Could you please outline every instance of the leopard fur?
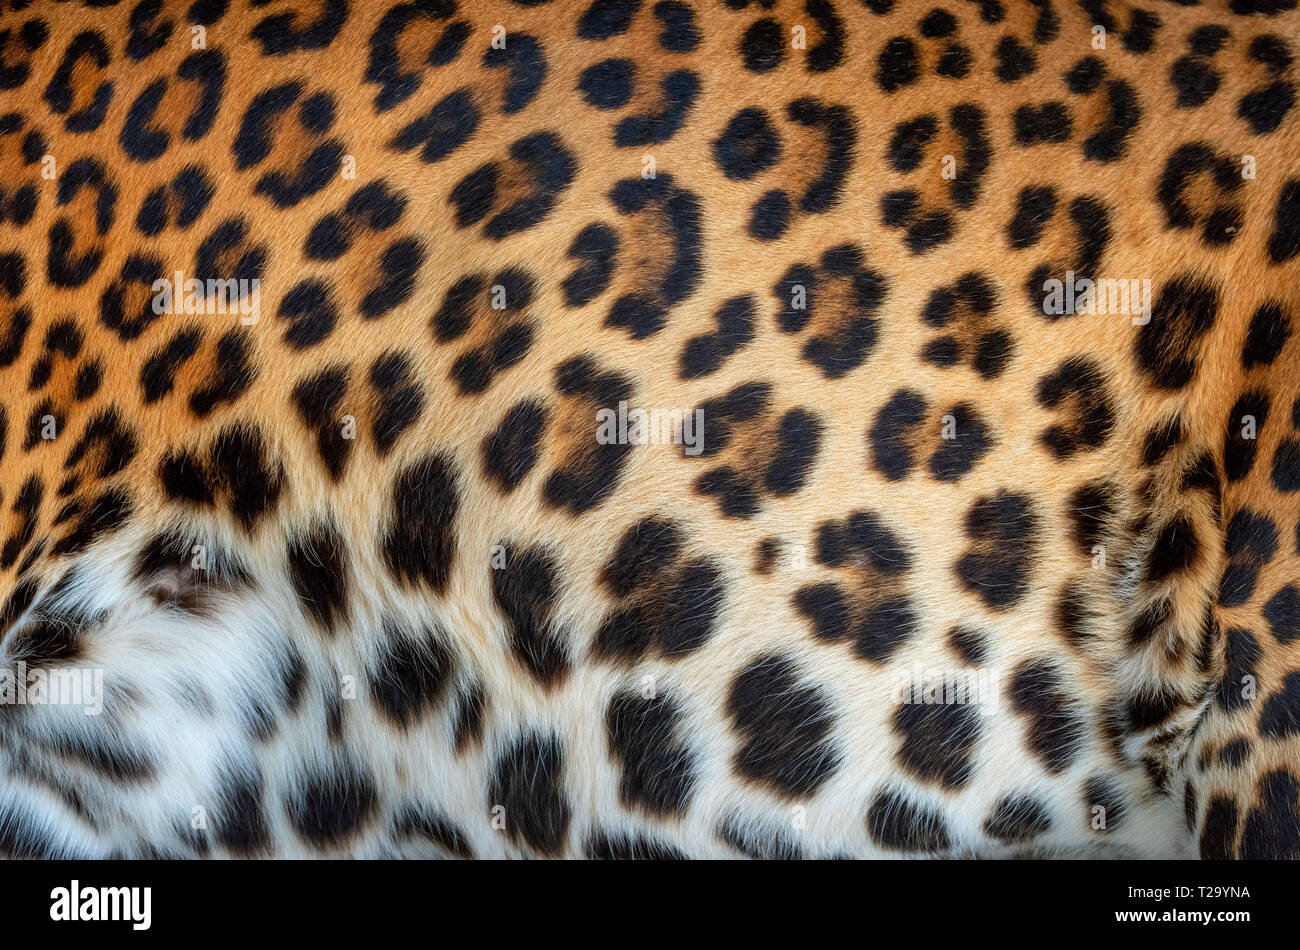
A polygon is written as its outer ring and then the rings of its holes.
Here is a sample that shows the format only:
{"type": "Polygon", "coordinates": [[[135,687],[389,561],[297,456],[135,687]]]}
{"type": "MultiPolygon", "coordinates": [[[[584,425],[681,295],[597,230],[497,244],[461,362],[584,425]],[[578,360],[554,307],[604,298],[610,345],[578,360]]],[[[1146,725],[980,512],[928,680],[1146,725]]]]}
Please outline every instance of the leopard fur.
{"type": "Polygon", "coordinates": [[[0,853],[13,857],[572,857],[605,858],[1087,856],[1293,858],[1300,855],[1300,116],[1300,17],[1294,0],[554,0],[0,1],[0,630],[4,669],[102,673],[102,710],[11,698],[0,704],[0,853]],[[1128,305],[1049,304],[1051,283],[1134,290],[1128,305]],[[658,438],[637,427],[638,409],[667,414],[658,438]],[[222,313],[211,281],[245,281],[222,313]],[[949,681],[979,688],[975,702],[946,694],[949,681]]]}

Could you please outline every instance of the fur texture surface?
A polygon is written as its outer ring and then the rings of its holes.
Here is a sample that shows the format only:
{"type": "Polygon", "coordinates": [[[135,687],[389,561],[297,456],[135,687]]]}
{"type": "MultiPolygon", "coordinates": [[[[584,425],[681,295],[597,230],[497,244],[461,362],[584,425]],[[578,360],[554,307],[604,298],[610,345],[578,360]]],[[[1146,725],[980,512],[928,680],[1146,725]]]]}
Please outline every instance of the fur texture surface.
{"type": "Polygon", "coordinates": [[[0,705],[0,853],[15,857],[707,857],[1088,856],[1293,858],[1300,854],[1300,74],[1296,0],[861,0],[425,0],[153,0],[83,3],[0,0],[0,633],[11,689],[0,705]],[[102,686],[100,709],[25,693],[57,670],[102,686]]]}

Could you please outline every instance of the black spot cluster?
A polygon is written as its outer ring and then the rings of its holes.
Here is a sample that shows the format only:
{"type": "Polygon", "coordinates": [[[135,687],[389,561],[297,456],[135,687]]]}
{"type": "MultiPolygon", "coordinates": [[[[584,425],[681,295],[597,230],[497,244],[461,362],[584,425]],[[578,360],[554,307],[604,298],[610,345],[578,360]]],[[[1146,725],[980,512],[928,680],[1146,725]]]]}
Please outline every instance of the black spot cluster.
{"type": "Polygon", "coordinates": [[[1273,228],[1268,240],[1267,247],[1271,263],[1281,264],[1290,260],[1300,253],[1300,178],[1287,180],[1280,191],[1274,214],[1273,228]]]}
{"type": "Polygon", "coordinates": [[[1296,103],[1297,86],[1287,74],[1294,60],[1287,42],[1275,35],[1266,34],[1254,37],[1248,49],[1248,59],[1265,67],[1266,79],[1262,85],[1245,94],[1238,102],[1236,115],[1250,126],[1252,132],[1257,135],[1265,135],[1275,131],[1296,103]]]}
{"type": "Polygon", "coordinates": [[[795,610],[808,620],[817,639],[830,642],[851,641],[856,657],[882,664],[919,628],[918,615],[906,592],[905,579],[912,562],[910,552],[896,534],[873,511],[855,512],[842,521],[825,521],[817,527],[815,561],[835,571],[838,579],[801,587],[791,598],[795,610]]]}
{"type": "Polygon", "coordinates": [[[1149,554],[1143,576],[1145,582],[1155,585],[1176,575],[1183,574],[1193,569],[1200,561],[1202,550],[1200,538],[1192,521],[1185,513],[1179,512],[1161,525],[1156,534],[1152,549],[1149,554]]]}
{"type": "MultiPolygon", "coordinates": [[[[953,209],[930,208],[923,202],[921,193],[913,188],[898,189],[886,193],[881,200],[882,221],[887,228],[905,230],[905,243],[912,254],[923,254],[950,240],[955,230],[954,211],[967,211],[978,201],[984,176],[992,159],[992,145],[987,133],[985,112],[972,102],[954,105],[949,112],[949,125],[961,144],[955,159],[955,177],[948,181],[948,196],[953,209]]],[[[890,147],[889,159],[896,169],[911,172],[920,167],[924,152],[938,136],[938,119],[927,115],[896,126],[890,147]]]]}
{"type": "Polygon", "coordinates": [[[1025,719],[1026,741],[1030,752],[1053,774],[1060,774],[1075,761],[1087,740],[1086,722],[1082,712],[1070,695],[1060,670],[1048,661],[1035,659],[1026,661],[1017,668],[1008,689],[1013,708],[1025,719]]]}
{"type": "Polygon", "coordinates": [[[867,434],[871,467],[892,482],[906,479],[919,464],[927,445],[932,445],[926,466],[930,476],[938,481],[955,482],[968,474],[993,447],[995,439],[991,428],[974,406],[966,402],[943,408],[932,407],[922,395],[912,390],[904,389],[895,392],[879,410],[867,434]]]}
{"type": "MultiPolygon", "coordinates": [[[[82,30],[68,43],[58,66],[45,90],[44,97],[54,115],[64,116],[63,127],[69,133],[93,133],[101,126],[113,97],[113,83],[107,74],[112,62],[112,53],[104,34],[96,30],[82,30]],[[84,105],[74,110],[74,103],[79,100],[85,101],[84,105]],[[74,88],[74,80],[82,89],[74,88]]],[[[43,21],[33,21],[41,25],[21,36],[22,45],[33,51],[41,46],[48,33],[43,21]],[[38,38],[42,43],[32,44],[38,38]]],[[[19,66],[21,78],[26,79],[29,71],[19,66]]]]}
{"type": "Polygon", "coordinates": [[[489,47],[482,57],[482,65],[487,69],[504,71],[508,77],[503,91],[500,112],[505,115],[512,115],[520,111],[533,101],[541,89],[547,74],[547,67],[543,44],[538,38],[527,33],[517,32],[510,36],[509,42],[503,47],[489,47]]]}
{"type": "Polygon", "coordinates": [[[224,848],[241,857],[253,857],[265,855],[271,846],[271,837],[264,805],[265,782],[260,769],[251,762],[231,759],[223,763],[217,782],[218,787],[217,804],[213,815],[216,839],[224,848]]]}
{"type": "Polygon", "coordinates": [[[1242,348],[1241,357],[1243,368],[1248,370],[1260,366],[1269,366],[1274,362],[1293,333],[1291,321],[1284,306],[1274,299],[1261,303],[1252,316],[1242,348]]]}
{"type": "Polygon", "coordinates": [[[254,187],[254,193],[268,197],[278,208],[291,208],[325,188],[337,175],[347,149],[340,139],[327,137],[334,125],[337,109],[334,96],[327,92],[309,93],[303,83],[297,80],[259,92],[249,104],[231,148],[237,170],[244,171],[254,169],[268,160],[272,154],[278,129],[282,140],[303,141],[305,154],[295,155],[287,164],[262,172],[254,187]],[[280,119],[294,109],[301,136],[295,137],[280,119]]]}
{"type": "Polygon", "coordinates": [[[1254,805],[1245,817],[1242,827],[1238,855],[1243,860],[1294,860],[1300,856],[1300,807],[1296,804],[1300,793],[1300,780],[1287,769],[1275,769],[1266,773],[1258,780],[1254,805]]]}
{"type": "Polygon", "coordinates": [[[612,58],[603,60],[585,69],[579,79],[578,88],[586,102],[597,109],[608,110],[622,108],[631,98],[635,87],[636,65],[633,60],[622,58],[612,58]]]}
{"type": "MultiPolygon", "coordinates": [[[[298,381],[293,388],[290,398],[299,419],[313,433],[318,453],[332,480],[337,481],[342,477],[355,441],[345,438],[344,409],[343,401],[348,389],[348,367],[344,364],[334,364],[298,381]]],[[[161,355],[165,356],[171,352],[171,345],[161,355]]]]}
{"type": "Polygon", "coordinates": [[[320,627],[331,634],[347,622],[349,593],[352,582],[347,542],[331,517],[322,517],[289,537],[287,555],[290,581],[306,613],[318,623],[320,627]]]}
{"type": "Polygon", "coordinates": [[[460,470],[455,460],[446,454],[434,454],[406,465],[396,476],[393,482],[386,528],[381,532],[380,543],[386,565],[396,580],[404,587],[426,586],[437,594],[445,591],[457,550],[456,518],[460,505],[460,470]]]}
{"type": "Polygon", "coordinates": [[[1212,146],[1203,141],[1182,145],[1172,153],[1166,163],[1157,193],[1165,212],[1167,226],[1181,230],[1201,224],[1201,241],[1210,247],[1226,245],[1234,239],[1244,220],[1240,205],[1231,199],[1244,183],[1233,157],[1217,153],[1212,146]],[[1193,182],[1204,177],[1212,182],[1220,198],[1205,209],[1192,209],[1185,200],[1186,192],[1193,182]]]}
{"type": "Polygon", "coordinates": [[[360,762],[341,754],[322,762],[304,765],[293,783],[294,793],[285,804],[292,827],[303,840],[318,848],[326,848],[344,843],[367,827],[376,815],[378,793],[374,774],[360,762]]]}
{"type": "Polygon", "coordinates": [[[399,152],[411,152],[419,148],[419,158],[423,163],[432,164],[441,161],[469,141],[478,129],[481,115],[468,88],[460,88],[447,94],[425,113],[402,128],[388,143],[388,147],[399,152]]]}
{"type": "MultiPolygon", "coordinates": [[[[550,473],[543,485],[542,496],[546,506],[566,510],[575,515],[588,511],[605,501],[617,488],[624,465],[633,446],[625,442],[600,443],[594,438],[597,410],[616,412],[619,404],[632,398],[633,385],[626,377],[616,372],[601,369],[594,357],[582,354],[567,361],[555,369],[555,385],[564,405],[556,415],[582,420],[573,430],[563,432],[563,439],[571,444],[571,450],[562,454],[563,463],[550,473]]],[[[518,457],[521,465],[533,455],[525,450],[518,457]]]]}
{"type": "Polygon", "coordinates": [[[259,427],[250,423],[234,423],[220,430],[203,449],[172,448],[160,463],[158,474],[165,495],[172,500],[204,507],[225,508],[250,535],[261,519],[275,510],[286,487],[285,471],[281,462],[271,454],[271,448],[259,427]]]}
{"type": "Polygon", "coordinates": [[[957,702],[911,702],[901,702],[893,718],[892,727],[900,742],[897,753],[898,762],[906,772],[919,779],[949,790],[958,790],[968,785],[974,773],[973,754],[983,732],[982,717],[976,704],[957,702]]]}
{"type": "Polygon", "coordinates": [[[549,413],[544,403],[537,399],[524,399],[506,411],[497,427],[483,439],[481,451],[483,468],[491,483],[507,494],[513,491],[534,468],[541,453],[542,438],[546,430],[549,413]]]}
{"type": "Polygon", "coordinates": [[[301,50],[319,50],[327,48],[340,33],[348,19],[349,6],[345,0],[324,0],[319,15],[310,19],[296,16],[291,12],[276,12],[264,18],[250,31],[249,36],[260,44],[262,54],[266,56],[282,56],[301,50]]]}
{"type": "Polygon", "coordinates": [[[661,104],[659,108],[624,117],[615,126],[613,135],[615,147],[626,148],[661,144],[670,140],[685,124],[701,90],[701,82],[696,73],[686,69],[679,69],[669,73],[662,78],[659,85],[661,104]]]}
{"type": "Polygon", "coordinates": [[[1036,387],[1036,401],[1044,408],[1065,416],[1065,421],[1052,424],[1041,433],[1039,439],[1057,459],[1063,460],[1101,447],[1107,442],[1115,426],[1115,406],[1109,383],[1109,376],[1101,365],[1088,357],[1074,356],[1064,361],[1054,370],[1040,378],[1036,387]]]}
{"type": "MultiPolygon", "coordinates": [[[[807,30],[806,21],[811,21],[804,58],[804,69],[811,73],[825,72],[839,67],[844,59],[844,47],[847,34],[845,23],[829,0],[807,0],[802,9],[803,16],[794,22],[807,30]]],[[[771,16],[764,16],[751,24],[742,34],[739,44],[740,60],[747,70],[760,74],[769,72],[781,66],[791,45],[792,27],[795,23],[785,23],[771,16]]],[[[772,4],[763,4],[764,9],[771,10],[772,4]]]]}
{"type": "Polygon", "coordinates": [[[442,813],[428,806],[409,804],[393,818],[393,835],[396,840],[424,840],[439,848],[439,855],[470,859],[475,857],[466,833],[442,813]]]}
{"type": "Polygon", "coordinates": [[[1015,82],[1035,72],[1038,67],[1037,54],[1013,35],[1008,34],[1000,38],[994,50],[994,54],[997,64],[994,73],[1000,81],[1006,83],[1015,82]]]}
{"type": "Polygon", "coordinates": [[[1185,435],[1181,417],[1176,413],[1159,421],[1149,429],[1144,439],[1142,454],[1142,464],[1148,468],[1160,465],[1176,447],[1182,443],[1185,435]]]}
{"type": "Polygon", "coordinates": [[[405,432],[417,422],[425,406],[425,394],[418,381],[419,376],[412,353],[394,349],[380,354],[371,365],[367,378],[374,395],[374,408],[371,426],[371,431],[377,454],[382,458],[387,456],[405,432]]]}
{"type": "Polygon", "coordinates": [[[93,632],[93,627],[74,614],[62,612],[37,611],[28,622],[13,631],[7,646],[7,653],[11,661],[24,663],[29,668],[57,668],[82,658],[87,642],[87,633],[93,632]]]}
{"type": "Polygon", "coordinates": [[[699,378],[715,372],[726,359],[749,344],[754,338],[755,311],[757,303],[753,295],[748,294],[727,299],[715,312],[716,330],[692,337],[684,345],[679,361],[678,376],[684,380],[699,378]]]}
{"type": "Polygon", "coordinates": [[[920,75],[919,50],[915,41],[907,36],[896,36],[887,41],[878,55],[874,77],[877,84],[885,93],[892,93],[917,82],[920,75]]]}
{"type": "Polygon", "coordinates": [[[729,813],[714,830],[718,837],[731,848],[751,859],[761,861],[788,861],[803,860],[807,857],[806,851],[794,836],[781,827],[774,827],[772,822],[738,812],[729,813]]]}
{"type": "Polygon", "coordinates": [[[1083,154],[1088,160],[1107,163],[1121,159],[1126,152],[1129,138],[1138,126],[1142,113],[1136,89],[1124,79],[1107,79],[1105,67],[1100,59],[1090,55],[1078,61],[1064,76],[1067,87],[1071,93],[1081,96],[1102,95],[1105,102],[1103,117],[1095,130],[1085,137],[1082,144],[1083,154]]]}
{"type": "Polygon", "coordinates": [[[589,860],[688,861],[688,856],[675,847],[655,838],[639,834],[615,834],[599,829],[592,833],[585,846],[584,853],[589,860]]]}
{"type": "MultiPolygon", "coordinates": [[[[401,191],[391,188],[382,180],[367,185],[352,194],[341,210],[323,216],[312,229],[305,243],[304,252],[308,259],[327,261],[340,259],[368,235],[382,233],[394,227],[405,212],[407,199],[401,191]]],[[[416,275],[424,258],[424,249],[417,239],[409,235],[391,240],[377,255],[375,269],[377,273],[360,300],[359,311],[364,319],[380,318],[409,299],[414,289],[416,275]]]]}
{"type": "MultiPolygon", "coordinates": [[[[38,17],[32,17],[11,33],[13,40],[7,51],[7,61],[0,73],[0,88],[11,90],[20,88],[31,75],[32,54],[43,47],[49,38],[49,28],[46,21],[38,17]]],[[[15,8],[11,3],[11,9],[16,12],[22,8],[22,4],[15,8]]]]}
{"type": "Polygon", "coordinates": [[[985,833],[991,837],[1008,844],[1028,841],[1048,831],[1052,824],[1050,812],[1045,804],[1035,797],[1027,795],[1008,795],[997,802],[992,812],[986,820],[984,826],[985,833]]]}
{"type": "Polygon", "coordinates": [[[602,572],[602,582],[618,604],[600,623],[592,648],[597,657],[610,661],[635,664],[653,651],[667,658],[677,658],[701,648],[712,635],[725,603],[726,586],[721,568],[716,559],[688,554],[684,529],[679,524],[656,516],[642,519],[625,532],[602,572]]]}
{"type": "Polygon", "coordinates": [[[1178,275],[1166,282],[1160,289],[1152,308],[1151,320],[1134,338],[1135,358],[1139,369],[1149,383],[1159,389],[1178,390],[1186,386],[1196,375],[1200,358],[1200,342],[1213,326],[1218,316],[1219,293],[1217,287],[1203,278],[1190,275],[1178,275]]]}
{"type": "MultiPolygon", "coordinates": [[[[798,201],[797,210],[806,214],[822,213],[836,205],[843,192],[852,163],[857,135],[856,125],[851,111],[845,106],[825,103],[806,97],[790,102],[785,110],[791,122],[820,134],[824,141],[821,167],[805,187],[798,201]]],[[[789,225],[793,210],[790,197],[785,190],[777,188],[766,191],[753,206],[748,231],[757,240],[773,240],[782,236],[789,225]]]]}
{"type": "Polygon", "coordinates": [[[1058,101],[1051,101],[1038,105],[1029,104],[1018,107],[1013,115],[1015,142],[1023,147],[1041,144],[1058,144],[1068,141],[1072,133],[1073,126],[1070,110],[1066,103],[1058,101]]]}
{"type": "Polygon", "coordinates": [[[1279,643],[1288,644],[1300,637],[1300,587],[1293,583],[1285,585],[1269,598],[1262,608],[1262,614],[1269,627],[1269,631],[1279,643]]]}
{"type": "MultiPolygon", "coordinates": [[[[1073,310],[1063,294],[1060,300],[1053,299],[1051,281],[1056,281],[1063,291],[1068,271],[1074,271],[1076,285],[1084,278],[1090,279],[1097,270],[1111,237],[1110,213],[1100,199],[1093,196],[1081,196],[1071,200],[1065,215],[1073,232],[1072,246],[1035,266],[1025,280],[1024,289],[1031,306],[1051,322],[1073,314],[1079,305],[1077,299],[1073,310]]],[[[1054,187],[1047,185],[1030,185],[1020,191],[1014,216],[1007,226],[1008,246],[1015,250],[1034,247],[1043,242],[1048,226],[1057,215],[1060,199],[1054,187]]]]}
{"type": "Polygon", "coordinates": [[[663,817],[683,815],[688,807],[697,781],[698,763],[688,738],[688,724],[681,704],[670,695],[645,696],[640,691],[626,690],[616,694],[607,706],[605,722],[611,750],[621,769],[619,789],[621,802],[629,806],[638,806],[650,814],[663,817]]]}
{"type": "Polygon", "coordinates": [[[1023,493],[1003,489],[994,494],[981,497],[973,503],[965,518],[964,527],[970,546],[953,567],[963,586],[992,610],[1004,610],[1014,605],[1028,592],[1034,558],[1039,542],[1040,518],[1030,497],[1023,493]]]}
{"type": "Polygon", "coordinates": [[[615,229],[605,224],[595,223],[585,227],[572,239],[566,256],[580,263],[562,283],[566,306],[573,308],[584,306],[605,292],[609,287],[615,272],[620,243],[615,229]]]}
{"type": "MultiPolygon", "coordinates": [[[[1215,705],[1225,712],[1232,712],[1250,703],[1254,692],[1248,690],[1248,677],[1258,679],[1257,665],[1263,654],[1258,639],[1248,630],[1233,627],[1226,630],[1224,636],[1225,645],[1224,650],[1225,663],[1224,670],[1215,695],[1215,705]]],[[[1296,592],[1292,589],[1289,597],[1284,596],[1275,607],[1274,614],[1283,623],[1300,621],[1296,592]]]]}
{"type": "MultiPolygon", "coordinates": [[[[619,181],[608,196],[621,216],[638,218],[633,247],[640,246],[650,266],[638,269],[645,272],[630,276],[637,288],[621,294],[612,304],[605,318],[605,325],[623,328],[636,341],[656,334],[667,322],[669,310],[695,292],[701,273],[701,210],[697,196],[678,186],[670,174],[660,174],[653,179],[632,178],[619,181]],[[641,236],[650,234],[666,234],[667,242],[641,236]]],[[[597,238],[594,248],[583,247],[579,256],[588,259],[587,269],[604,270],[613,254],[604,250],[611,242],[597,238]]]]}
{"type": "Polygon", "coordinates": [[[1300,396],[1292,406],[1291,421],[1292,431],[1279,441],[1274,453],[1270,475],[1273,487],[1283,493],[1292,493],[1300,491],[1300,396]]]}
{"type": "MultiPolygon", "coordinates": [[[[0,224],[10,223],[16,227],[23,227],[34,217],[40,198],[40,188],[34,167],[48,151],[48,141],[38,129],[28,127],[26,117],[20,112],[0,113],[0,148],[7,150],[11,147],[6,140],[10,136],[21,136],[21,143],[16,147],[24,169],[31,169],[26,175],[20,178],[18,166],[13,164],[8,172],[10,179],[0,186],[0,224]]],[[[0,88],[5,88],[2,71],[0,71],[0,88]]]]}
{"type": "Polygon", "coordinates": [[[1154,48],[1156,35],[1163,23],[1157,14],[1139,7],[1128,8],[1128,23],[1122,30],[1119,23],[1108,8],[1107,0],[1081,0],[1080,5],[1093,23],[1102,26],[1108,34],[1119,33],[1124,50],[1141,55],[1149,52],[1154,48]]]}
{"type": "Polygon", "coordinates": [[[1119,515],[1120,489],[1115,485],[1105,480],[1097,480],[1080,485],[1070,496],[1066,513],[1072,525],[1072,540],[1079,555],[1089,559],[1093,557],[1093,547],[1105,541],[1106,533],[1119,515]]]}
{"type": "MultiPolygon", "coordinates": [[[[187,142],[201,141],[213,126],[223,95],[227,72],[224,53],[215,49],[194,51],[179,64],[174,75],[182,82],[196,87],[185,94],[193,99],[193,106],[182,125],[181,138],[187,142]]],[[[164,155],[171,145],[172,135],[154,121],[168,96],[170,78],[163,76],[155,80],[140,93],[130,107],[119,135],[119,142],[128,157],[137,162],[150,162],[164,155]]]]}
{"type": "Polygon", "coordinates": [[[751,661],[734,679],[727,700],[727,710],[743,740],[734,760],[736,771],[747,780],[768,786],[785,796],[801,798],[811,796],[840,768],[841,754],[833,736],[835,721],[834,707],[829,696],[820,687],[803,682],[793,662],[779,654],[765,654],[751,661]]]}
{"type": "Polygon", "coordinates": [[[950,850],[952,843],[947,820],[940,810],[913,800],[902,787],[888,785],[873,796],[866,815],[866,825],[872,840],[879,846],[894,851],[935,854],[950,850]]]}
{"type": "Polygon", "coordinates": [[[382,647],[369,672],[369,687],[371,697],[390,723],[399,728],[405,729],[421,719],[442,702],[449,689],[449,682],[455,668],[454,658],[440,634],[430,630],[405,631],[392,618],[384,620],[382,647]]]}
{"type": "Polygon", "coordinates": [[[569,635],[554,619],[561,595],[562,577],[552,554],[544,548],[534,547],[517,548],[507,543],[505,548],[505,565],[491,565],[491,587],[496,604],[505,617],[510,649],[518,662],[543,687],[550,688],[563,680],[570,668],[569,635]]]}
{"type": "Polygon", "coordinates": [[[246,589],[255,583],[252,573],[239,556],[211,538],[197,538],[177,529],[169,529],[153,535],[135,555],[131,578],[143,587],[155,604],[193,613],[205,611],[211,605],[212,596],[246,589]]]}
{"type": "Polygon", "coordinates": [[[1259,727],[1260,735],[1275,740],[1286,739],[1300,735],[1300,671],[1292,671],[1285,676],[1280,687],[1266,698],[1260,716],[1259,727]]]}
{"type": "Polygon", "coordinates": [[[888,292],[884,276],[867,265],[863,252],[856,245],[846,244],[825,251],[817,265],[802,263],[794,265],[771,290],[779,305],[776,324],[783,333],[805,336],[800,357],[818,368],[826,379],[836,379],[863,365],[877,341],[879,321],[876,315],[888,292]]]}
{"type": "Polygon", "coordinates": [[[764,108],[748,107],[736,113],[721,134],[713,143],[714,158],[726,177],[733,180],[748,181],[776,163],[780,158],[782,150],[781,138],[764,108]]]}
{"type": "Polygon", "coordinates": [[[557,856],[564,850],[572,815],[572,809],[564,787],[565,755],[561,741],[554,735],[531,732],[521,734],[501,751],[493,768],[485,811],[490,812],[498,806],[503,809],[506,832],[511,840],[544,856],[557,856]]]}
{"type": "Polygon", "coordinates": [[[1240,395],[1227,415],[1223,447],[1223,465],[1225,477],[1228,482],[1241,481],[1249,475],[1254,465],[1269,416],[1271,401],[1267,393],[1260,389],[1250,389],[1240,395]]]}
{"type": "MultiPolygon", "coordinates": [[[[577,169],[577,159],[558,134],[552,131],[537,131],[517,140],[508,148],[508,161],[494,160],[481,165],[464,176],[452,189],[448,199],[454,210],[457,228],[465,228],[482,223],[482,234],[490,240],[498,241],[536,226],[550,214],[561,197],[572,185],[577,169]]],[[[447,121],[454,128],[460,119],[453,118],[447,121]]]]}
{"type": "MultiPolygon", "coordinates": [[[[85,190],[95,192],[92,229],[89,202],[82,203],[83,215],[78,216],[72,208],[56,220],[49,231],[46,267],[48,281],[56,287],[78,287],[84,285],[97,271],[104,258],[105,248],[101,240],[109,233],[115,220],[118,189],[104,163],[96,159],[84,157],[71,162],[59,177],[55,201],[57,207],[67,207],[85,190]],[[80,229],[89,238],[83,243],[84,251],[78,248],[77,234],[80,229]]],[[[151,263],[156,259],[134,254],[122,265],[123,280],[134,270],[161,269],[161,263],[155,268],[138,262],[147,260],[151,263]]],[[[118,329],[106,319],[111,328],[118,329]]]]}
{"type": "Polygon", "coordinates": [[[438,25],[437,35],[419,66],[434,68],[448,65],[458,57],[472,30],[471,24],[463,19],[451,19],[457,10],[455,4],[400,4],[388,10],[376,26],[368,41],[368,59],[364,82],[380,85],[374,100],[375,109],[381,113],[393,108],[406,100],[420,88],[423,78],[420,71],[402,69],[403,60],[397,51],[406,30],[417,30],[420,26],[438,25]],[[449,23],[438,23],[449,19],[449,23]]]}
{"type": "Polygon", "coordinates": [[[932,292],[921,314],[921,320],[926,325],[942,332],[931,339],[922,350],[921,358],[930,364],[942,367],[951,367],[967,362],[985,380],[999,377],[1013,357],[1015,348],[1013,336],[1004,326],[993,326],[991,318],[998,304],[998,295],[992,280],[985,274],[973,271],[962,275],[952,284],[939,287],[932,292]]]}
{"type": "Polygon", "coordinates": [[[430,321],[434,339],[441,344],[453,343],[467,337],[472,341],[455,360],[448,373],[462,396],[478,395],[486,391],[499,375],[520,362],[528,353],[533,343],[536,327],[529,310],[534,298],[536,281],[528,271],[513,266],[490,277],[484,272],[475,272],[461,277],[448,289],[439,308],[430,321]]]}
{"type": "Polygon", "coordinates": [[[770,384],[753,382],[740,385],[725,394],[706,400],[695,411],[703,421],[700,452],[692,458],[710,463],[710,467],[693,481],[695,492],[715,499],[721,512],[728,517],[751,518],[761,510],[764,496],[779,498],[796,494],[806,482],[819,456],[824,426],[818,415],[803,406],[789,409],[777,419],[771,398],[770,384]]]}
{"type": "Polygon", "coordinates": [[[1276,523],[1268,515],[1242,508],[1235,513],[1229,521],[1224,538],[1224,548],[1227,559],[1220,582],[1218,594],[1218,605],[1222,607],[1237,607],[1248,602],[1255,590],[1260,570],[1269,564],[1278,549],[1279,535],[1276,523]]]}
{"type": "MultiPolygon", "coordinates": [[[[98,392],[103,376],[103,360],[96,355],[91,355],[78,362],[82,354],[83,336],[73,319],[63,319],[52,324],[47,328],[40,352],[33,363],[28,381],[28,392],[34,392],[51,387],[56,365],[66,362],[76,367],[73,379],[72,398],[74,402],[85,402],[98,392]]],[[[117,417],[111,428],[122,431],[125,424],[117,417]]]]}
{"type": "Polygon", "coordinates": [[[1176,105],[1180,108],[1196,108],[1208,101],[1217,92],[1223,76],[1213,66],[1213,59],[1231,37],[1226,27],[1214,24],[1197,27],[1187,37],[1188,53],[1175,61],[1170,70],[1169,78],[1177,93],[1176,105]]]}

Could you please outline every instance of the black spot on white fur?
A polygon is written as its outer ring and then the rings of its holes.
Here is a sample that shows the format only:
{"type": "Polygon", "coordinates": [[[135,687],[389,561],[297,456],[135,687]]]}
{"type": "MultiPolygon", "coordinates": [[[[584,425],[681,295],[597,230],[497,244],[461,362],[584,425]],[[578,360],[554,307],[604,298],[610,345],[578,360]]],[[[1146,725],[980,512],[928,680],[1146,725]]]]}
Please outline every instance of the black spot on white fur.
{"type": "Polygon", "coordinates": [[[401,630],[393,620],[384,622],[384,636],[378,659],[370,671],[370,694],[376,704],[389,721],[398,727],[405,728],[425,715],[441,701],[448,689],[448,682],[454,667],[453,655],[433,631],[421,629],[411,633],[401,630]]]}
{"type": "Polygon", "coordinates": [[[776,792],[799,797],[810,796],[838,770],[841,755],[831,737],[834,721],[833,709],[826,693],[817,686],[801,682],[793,664],[781,655],[769,654],[752,661],[735,678],[728,696],[727,709],[743,739],[735,758],[736,770],[747,779],[771,786],[776,792]]]}
{"type": "Polygon", "coordinates": [[[332,519],[321,519],[289,538],[287,554],[290,579],[306,613],[331,634],[347,620],[351,572],[347,547],[343,537],[332,519]]]}
{"type": "Polygon", "coordinates": [[[505,822],[505,830],[511,840],[545,856],[558,856],[565,846],[571,817],[571,809],[563,786],[564,754],[560,741],[555,737],[529,732],[517,738],[499,754],[493,769],[487,805],[489,815],[499,806],[505,822]]]}
{"type": "Polygon", "coordinates": [[[340,757],[328,762],[308,765],[300,772],[293,785],[294,791],[286,806],[292,826],[303,840],[319,848],[342,844],[372,820],[376,806],[377,790],[373,774],[359,762],[340,757]]]}

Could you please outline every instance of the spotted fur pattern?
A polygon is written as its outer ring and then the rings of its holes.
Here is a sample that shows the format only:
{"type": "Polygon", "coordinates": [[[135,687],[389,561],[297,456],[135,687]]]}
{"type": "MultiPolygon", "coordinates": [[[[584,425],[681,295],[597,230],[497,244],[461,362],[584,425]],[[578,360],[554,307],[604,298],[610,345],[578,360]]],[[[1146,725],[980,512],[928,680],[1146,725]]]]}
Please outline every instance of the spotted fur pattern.
{"type": "Polygon", "coordinates": [[[1300,203],[1300,18],[1294,0],[416,0],[0,0],[0,629],[5,667],[102,670],[105,708],[0,704],[0,852],[12,856],[584,856],[596,858],[1082,855],[1296,857],[1300,852],[1300,203]],[[155,282],[174,275],[260,281],[260,317],[155,312],[155,282]],[[620,405],[703,411],[703,448],[596,440],[597,412],[620,405]],[[1066,277],[1150,280],[1150,317],[1043,311],[1042,288],[1066,277]],[[982,702],[901,702],[897,683],[958,669],[995,685],[982,702]]]}

